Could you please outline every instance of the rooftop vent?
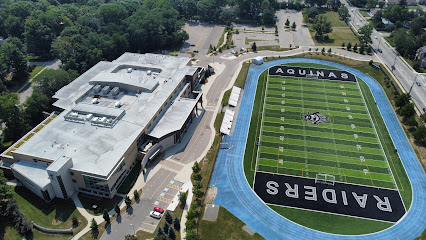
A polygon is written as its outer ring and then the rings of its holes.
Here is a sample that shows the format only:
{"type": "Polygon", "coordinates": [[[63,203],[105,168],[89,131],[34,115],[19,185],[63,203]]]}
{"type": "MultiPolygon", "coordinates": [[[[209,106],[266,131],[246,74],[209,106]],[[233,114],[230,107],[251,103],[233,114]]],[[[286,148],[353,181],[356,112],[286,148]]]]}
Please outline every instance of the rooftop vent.
{"type": "Polygon", "coordinates": [[[148,76],[152,74],[152,71],[150,70],[148,70],[147,73],[148,76]]]}
{"type": "Polygon", "coordinates": [[[133,69],[132,68],[128,68],[127,71],[127,73],[131,73],[133,69]]]}
{"type": "Polygon", "coordinates": [[[118,101],[117,101],[114,106],[117,108],[120,108],[121,107],[121,103],[118,101]]]}
{"type": "Polygon", "coordinates": [[[100,102],[99,101],[97,98],[93,98],[95,99],[92,99],[92,104],[96,104],[100,102]]]}

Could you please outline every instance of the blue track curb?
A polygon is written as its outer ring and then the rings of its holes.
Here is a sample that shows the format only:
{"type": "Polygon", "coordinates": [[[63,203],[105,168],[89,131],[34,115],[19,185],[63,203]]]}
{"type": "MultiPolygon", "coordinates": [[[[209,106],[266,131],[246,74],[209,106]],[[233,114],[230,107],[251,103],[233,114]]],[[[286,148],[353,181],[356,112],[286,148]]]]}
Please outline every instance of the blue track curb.
{"type": "Polygon", "coordinates": [[[219,151],[211,181],[210,186],[217,187],[218,192],[213,204],[221,205],[244,222],[251,228],[267,239],[387,239],[413,239],[420,235],[426,226],[426,176],[387,98],[380,85],[369,76],[357,70],[337,63],[314,59],[295,58],[291,59],[284,59],[268,62],[260,66],[251,66],[249,70],[234,131],[232,136],[224,136],[222,142],[234,147],[228,150],[223,149],[219,151]],[[390,228],[376,233],[363,235],[349,236],[324,233],[304,227],[288,220],[276,213],[262,202],[250,187],[244,175],[243,159],[258,79],[261,73],[272,66],[292,62],[317,63],[336,67],[352,73],[367,83],[373,95],[405,168],[412,185],[413,195],[411,207],[404,217],[396,224],[390,228]]]}

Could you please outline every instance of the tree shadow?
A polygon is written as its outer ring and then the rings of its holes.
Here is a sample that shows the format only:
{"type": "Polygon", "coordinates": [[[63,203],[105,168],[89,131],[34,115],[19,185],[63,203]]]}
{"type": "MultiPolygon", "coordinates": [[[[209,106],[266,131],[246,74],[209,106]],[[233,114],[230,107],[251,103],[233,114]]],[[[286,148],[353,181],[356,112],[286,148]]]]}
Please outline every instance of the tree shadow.
{"type": "Polygon", "coordinates": [[[110,223],[106,223],[105,228],[106,233],[109,234],[111,233],[111,224],[110,223]]]}
{"type": "Polygon", "coordinates": [[[116,219],[117,223],[120,224],[122,220],[121,214],[119,214],[116,219]]]}
{"type": "Polygon", "coordinates": [[[133,213],[133,207],[130,206],[130,207],[126,209],[126,212],[130,215],[134,214],[133,213]]]}

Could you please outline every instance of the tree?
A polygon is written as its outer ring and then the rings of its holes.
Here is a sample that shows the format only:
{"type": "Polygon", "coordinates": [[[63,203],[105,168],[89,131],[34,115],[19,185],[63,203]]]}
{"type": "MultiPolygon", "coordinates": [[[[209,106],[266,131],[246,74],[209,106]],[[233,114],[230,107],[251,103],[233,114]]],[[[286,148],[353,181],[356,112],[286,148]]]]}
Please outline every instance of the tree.
{"type": "Polygon", "coordinates": [[[77,228],[79,224],[79,222],[76,216],[73,216],[72,219],[72,224],[73,228],[77,228]]]}
{"type": "MultiPolygon", "coordinates": [[[[318,8],[314,7],[310,7],[310,8],[304,10],[305,15],[308,17],[308,22],[313,22],[315,19],[319,14],[318,8]]],[[[287,23],[290,24],[290,23],[291,22],[287,23]]]]}
{"type": "Polygon", "coordinates": [[[358,32],[359,34],[359,39],[362,44],[368,44],[372,42],[371,40],[371,36],[373,29],[373,25],[370,23],[359,28],[358,32]]]}
{"type": "Polygon", "coordinates": [[[90,227],[92,236],[93,238],[97,238],[99,232],[98,229],[98,225],[94,218],[92,218],[90,227]]]}
{"type": "Polygon", "coordinates": [[[414,103],[413,105],[413,103],[409,103],[407,104],[402,107],[401,107],[400,111],[400,115],[406,118],[407,120],[410,117],[415,115],[414,103]]]}
{"type": "Polygon", "coordinates": [[[173,228],[170,227],[168,233],[168,235],[170,239],[175,240],[176,236],[176,234],[173,228]]]}
{"type": "Polygon", "coordinates": [[[332,51],[332,49],[330,47],[328,50],[328,54],[330,55],[332,51]]]}
{"type": "Polygon", "coordinates": [[[199,173],[199,172],[201,169],[197,161],[195,161],[192,168],[194,174],[195,173],[199,173]]]}
{"type": "Polygon", "coordinates": [[[315,31],[316,31],[315,36],[317,39],[323,39],[325,34],[331,33],[333,29],[332,30],[331,22],[327,19],[325,15],[318,15],[315,22],[312,27],[315,31]]]}
{"type": "Polygon", "coordinates": [[[251,47],[254,53],[255,52],[257,51],[257,47],[255,42],[253,42],[252,47],[251,47]]]}
{"type": "Polygon", "coordinates": [[[339,8],[338,11],[339,16],[342,21],[348,22],[350,18],[350,16],[348,8],[345,6],[343,6],[339,8]]]}
{"type": "Polygon", "coordinates": [[[402,93],[404,94],[401,94],[397,97],[395,102],[395,106],[400,108],[404,106],[409,103],[409,102],[411,98],[410,94],[406,93],[402,93]]]}
{"type": "Polygon", "coordinates": [[[426,123],[426,113],[423,113],[420,117],[422,122],[425,123],[426,123]]]}
{"type": "Polygon", "coordinates": [[[426,127],[423,125],[419,127],[416,129],[417,130],[413,132],[413,136],[415,140],[423,144],[424,146],[426,143],[426,127]]]}
{"type": "Polygon", "coordinates": [[[417,127],[418,125],[418,123],[416,119],[415,120],[415,116],[410,116],[412,117],[407,117],[409,118],[405,119],[405,124],[412,127],[417,127]]]}
{"type": "Polygon", "coordinates": [[[125,236],[125,240],[138,240],[137,236],[130,234],[129,234],[125,236]]]}
{"type": "Polygon", "coordinates": [[[117,203],[115,203],[114,207],[115,213],[116,211],[117,216],[120,215],[120,208],[117,203]]]}
{"type": "Polygon", "coordinates": [[[294,29],[296,29],[296,24],[297,23],[293,22],[292,27],[294,29]]]}
{"type": "Polygon", "coordinates": [[[191,207],[187,213],[187,218],[188,220],[192,220],[196,217],[197,213],[195,209],[191,207]]]}
{"type": "Polygon", "coordinates": [[[18,95],[15,93],[6,92],[2,92],[0,95],[0,123],[5,123],[6,127],[3,131],[3,136],[6,141],[13,141],[18,139],[26,133],[28,129],[28,125],[24,120],[24,115],[22,107],[19,104],[18,95]]]}
{"type": "Polygon", "coordinates": [[[131,200],[128,195],[127,197],[126,195],[125,199],[125,203],[128,209],[129,208],[131,207],[131,200]]]}
{"type": "Polygon", "coordinates": [[[264,0],[261,5],[262,17],[261,15],[262,22],[263,24],[272,25],[275,21],[275,12],[269,1],[270,0],[264,0]]]}
{"type": "Polygon", "coordinates": [[[23,53],[23,45],[21,41],[17,38],[10,38],[7,42],[0,46],[0,62],[3,66],[0,69],[1,73],[0,74],[0,80],[3,80],[6,75],[10,73],[13,73],[19,76],[23,76],[26,72],[27,66],[27,62],[23,53]]]}
{"type": "Polygon", "coordinates": [[[29,17],[25,22],[25,30],[24,35],[28,53],[31,53],[37,56],[42,56],[50,54],[51,44],[55,36],[55,35],[50,28],[34,17],[29,17]]]}
{"type": "Polygon", "coordinates": [[[43,94],[39,91],[33,91],[33,92],[29,98],[25,101],[24,106],[24,113],[27,120],[30,124],[32,126],[34,126],[41,122],[44,118],[43,114],[42,112],[47,110],[49,105],[49,98],[45,95],[43,94]]]}
{"type": "Polygon", "coordinates": [[[365,6],[365,8],[370,9],[375,8],[378,3],[378,0],[367,0],[365,6]]]}
{"type": "Polygon", "coordinates": [[[164,221],[163,229],[165,233],[168,233],[169,229],[171,228],[169,223],[166,221],[165,223],[164,221]]]}
{"type": "Polygon", "coordinates": [[[103,217],[105,221],[109,224],[110,222],[110,217],[107,210],[105,208],[103,212],[103,217]]]}
{"type": "Polygon", "coordinates": [[[361,44],[360,51],[359,49],[360,54],[364,54],[365,48],[364,44],[361,44]]]}
{"type": "Polygon", "coordinates": [[[189,230],[191,231],[187,231],[186,235],[185,240],[201,240],[201,238],[195,230],[189,230]]]}
{"type": "Polygon", "coordinates": [[[201,189],[202,188],[202,184],[201,181],[196,181],[194,184],[193,188],[196,189],[201,189]]]}
{"type": "Polygon", "coordinates": [[[289,27],[290,23],[289,19],[287,17],[286,23],[285,21],[285,26],[288,27],[289,27]]]}
{"type": "Polygon", "coordinates": [[[369,45],[367,49],[367,54],[371,54],[372,52],[372,47],[369,45]]]}
{"type": "Polygon", "coordinates": [[[348,43],[347,46],[347,50],[350,51],[352,47],[351,43],[348,43]]]}
{"type": "Polygon", "coordinates": [[[169,222],[167,223],[172,224],[173,220],[173,218],[169,211],[166,211],[165,216],[166,222],[169,222]]]}
{"type": "Polygon", "coordinates": [[[57,70],[53,69],[47,69],[40,73],[34,82],[34,90],[39,91],[44,94],[49,98],[53,96],[57,90],[58,91],[61,88],[75,79],[78,75],[76,72],[71,70],[67,71],[60,69],[57,70]]]}
{"type": "Polygon", "coordinates": [[[345,43],[343,42],[341,46],[342,46],[343,49],[345,47],[345,43]]]}
{"type": "Polygon", "coordinates": [[[198,198],[201,197],[202,193],[200,189],[194,188],[193,187],[192,191],[194,195],[198,198]]]}
{"type": "Polygon", "coordinates": [[[179,195],[178,195],[182,210],[184,207],[186,202],[187,194],[186,192],[179,192],[179,195]]]}
{"type": "Polygon", "coordinates": [[[140,199],[140,195],[138,191],[136,190],[134,190],[134,196],[136,200],[140,199]]]}
{"type": "Polygon", "coordinates": [[[4,207],[6,204],[8,199],[12,197],[12,193],[11,188],[9,188],[6,184],[7,180],[4,176],[4,174],[3,170],[0,170],[0,209],[4,209],[4,207]]]}
{"type": "Polygon", "coordinates": [[[325,53],[325,49],[324,46],[321,50],[321,53],[324,54],[325,53]]]}
{"type": "Polygon", "coordinates": [[[358,48],[358,46],[356,42],[355,45],[353,47],[354,52],[356,52],[358,48]]]}
{"type": "Polygon", "coordinates": [[[332,10],[334,11],[338,11],[339,7],[340,9],[341,4],[340,0],[327,0],[327,7],[332,10]]]}
{"type": "Polygon", "coordinates": [[[162,228],[160,227],[159,226],[156,232],[156,236],[160,236],[164,235],[164,232],[162,228]]]}
{"type": "Polygon", "coordinates": [[[126,19],[128,15],[127,9],[123,6],[120,4],[113,3],[109,3],[107,4],[103,4],[99,9],[99,14],[101,18],[105,24],[112,23],[118,23],[126,19]]]}
{"type": "Polygon", "coordinates": [[[178,217],[176,216],[174,219],[173,224],[174,228],[179,231],[180,229],[180,221],[178,217]]]}

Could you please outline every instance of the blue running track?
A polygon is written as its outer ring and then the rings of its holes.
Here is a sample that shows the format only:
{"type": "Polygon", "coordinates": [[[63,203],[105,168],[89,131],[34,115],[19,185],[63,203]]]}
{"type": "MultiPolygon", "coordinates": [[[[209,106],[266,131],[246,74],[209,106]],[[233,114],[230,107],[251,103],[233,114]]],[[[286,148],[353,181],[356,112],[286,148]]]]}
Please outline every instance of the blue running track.
{"type": "Polygon", "coordinates": [[[232,136],[225,136],[222,141],[234,147],[228,150],[221,149],[217,158],[210,185],[218,188],[218,193],[213,204],[221,205],[247,224],[251,228],[267,239],[387,239],[413,239],[422,233],[426,226],[426,176],[407,138],[396,117],[386,96],[381,87],[374,79],[359,71],[337,63],[312,59],[296,58],[292,59],[285,59],[268,62],[260,66],[251,66],[248,75],[234,131],[232,136]],[[304,227],[288,220],[276,213],[262,202],[250,187],[245,177],[243,167],[243,160],[258,78],[263,71],[272,66],[292,62],[319,63],[343,69],[356,75],[366,82],[371,90],[391,136],[394,142],[412,185],[413,195],[411,208],[405,216],[395,225],[390,228],[377,233],[353,236],[336,235],[321,232],[304,227]]]}

